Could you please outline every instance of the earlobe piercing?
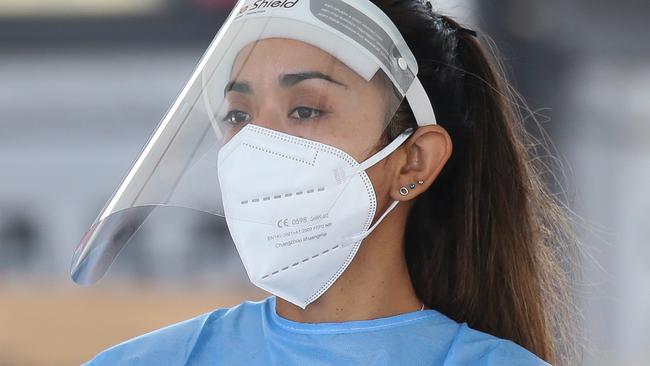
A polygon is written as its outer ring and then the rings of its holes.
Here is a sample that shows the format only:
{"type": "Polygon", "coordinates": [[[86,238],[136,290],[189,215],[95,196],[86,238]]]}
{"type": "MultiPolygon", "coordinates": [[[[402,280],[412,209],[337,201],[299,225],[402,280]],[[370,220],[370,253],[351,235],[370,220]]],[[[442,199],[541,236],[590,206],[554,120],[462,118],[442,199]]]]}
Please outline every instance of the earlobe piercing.
{"type": "MultiPolygon", "coordinates": [[[[414,183],[409,183],[408,186],[408,188],[404,186],[402,186],[399,190],[400,195],[405,196],[409,193],[409,189],[411,189],[411,190],[416,188],[416,184],[414,183]]],[[[422,180],[418,180],[417,183],[421,185],[425,182],[422,180]]]]}

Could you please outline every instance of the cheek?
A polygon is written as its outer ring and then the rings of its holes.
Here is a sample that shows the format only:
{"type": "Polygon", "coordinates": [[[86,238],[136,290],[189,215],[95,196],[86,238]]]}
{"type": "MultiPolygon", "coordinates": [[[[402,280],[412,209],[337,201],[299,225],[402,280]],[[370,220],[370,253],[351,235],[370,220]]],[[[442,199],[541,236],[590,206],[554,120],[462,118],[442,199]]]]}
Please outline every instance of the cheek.
{"type": "Polygon", "coordinates": [[[354,113],[356,147],[357,147],[354,157],[360,162],[366,159],[379,150],[378,144],[384,131],[386,118],[385,114],[386,106],[376,98],[363,98],[360,102],[354,113]]]}
{"type": "Polygon", "coordinates": [[[335,134],[341,138],[333,144],[350,155],[359,162],[364,161],[377,150],[377,145],[384,131],[386,105],[382,96],[373,88],[368,85],[361,87],[354,85],[351,89],[342,94],[335,100],[336,115],[332,118],[337,122],[332,124],[338,130],[335,134]]]}
{"type": "Polygon", "coordinates": [[[391,181],[391,174],[389,174],[389,170],[388,166],[381,162],[379,162],[366,170],[366,172],[371,181],[377,200],[377,207],[384,207],[388,202],[390,197],[391,181]]]}

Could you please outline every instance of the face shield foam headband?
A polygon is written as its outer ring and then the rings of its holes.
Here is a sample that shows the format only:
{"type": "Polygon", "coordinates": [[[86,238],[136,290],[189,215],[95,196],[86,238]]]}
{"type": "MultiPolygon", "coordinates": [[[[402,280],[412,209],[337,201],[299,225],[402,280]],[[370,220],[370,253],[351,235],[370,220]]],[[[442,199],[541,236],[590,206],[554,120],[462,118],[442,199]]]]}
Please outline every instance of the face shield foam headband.
{"type": "MultiPolygon", "coordinates": [[[[119,252],[153,212],[166,207],[188,208],[224,219],[251,281],[260,287],[304,308],[327,290],[349,265],[363,240],[396,205],[396,201],[372,224],[376,211],[375,192],[365,170],[396,150],[413,132],[408,130],[370,158],[356,160],[375,143],[381,132],[356,112],[379,95],[391,95],[392,106],[407,98],[419,126],[437,123],[431,104],[417,76],[417,62],[396,27],[380,9],[367,0],[303,0],[249,1],[238,3],[205,53],[184,89],[165,116],[129,172],[75,250],[71,271],[72,279],[81,284],[93,283],[102,277],[119,252]],[[329,100],[328,106],[344,118],[316,122],[321,111],[304,107],[303,98],[316,101],[329,100]],[[390,92],[378,92],[374,78],[380,71],[390,82],[390,92]],[[279,111],[285,104],[293,109],[279,111]]],[[[389,108],[388,118],[396,111],[389,108]]]]}

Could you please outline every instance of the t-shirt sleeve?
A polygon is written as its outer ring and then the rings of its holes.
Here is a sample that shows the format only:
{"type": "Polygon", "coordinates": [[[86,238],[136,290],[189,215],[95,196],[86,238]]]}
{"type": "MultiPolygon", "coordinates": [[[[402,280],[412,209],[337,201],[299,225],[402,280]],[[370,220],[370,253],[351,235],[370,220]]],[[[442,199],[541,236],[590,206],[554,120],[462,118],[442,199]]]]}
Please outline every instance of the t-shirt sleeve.
{"type": "Polygon", "coordinates": [[[523,347],[513,342],[505,340],[499,340],[498,344],[489,352],[484,357],[476,366],[492,366],[501,365],[506,366],[510,365],[517,366],[550,366],[550,365],[523,347]]]}
{"type": "Polygon", "coordinates": [[[99,366],[118,365],[125,366],[148,365],[183,365],[191,353],[202,330],[208,314],[203,315],[150,332],[126,341],[111,347],[98,354],[94,358],[83,364],[83,366],[99,366]]]}
{"type": "Polygon", "coordinates": [[[450,348],[443,366],[551,366],[525,348],[511,341],[498,338],[483,332],[469,328],[466,324],[462,324],[450,348]]]}

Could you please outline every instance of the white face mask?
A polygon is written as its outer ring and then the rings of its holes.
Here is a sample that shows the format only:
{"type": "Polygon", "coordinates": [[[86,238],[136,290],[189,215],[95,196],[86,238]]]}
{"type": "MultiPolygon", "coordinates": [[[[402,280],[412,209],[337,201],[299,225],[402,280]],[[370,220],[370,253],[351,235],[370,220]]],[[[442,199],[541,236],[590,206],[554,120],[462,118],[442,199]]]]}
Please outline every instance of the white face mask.
{"type": "Polygon", "coordinates": [[[218,151],[218,176],[222,193],[225,216],[232,237],[252,284],[303,308],[323,294],[345,270],[354,257],[362,241],[400,201],[394,201],[371,228],[376,210],[376,196],[370,180],[365,170],[390,154],[404,142],[413,131],[409,129],[380,151],[361,163],[343,151],[329,145],[297,137],[249,123],[218,151]]]}

